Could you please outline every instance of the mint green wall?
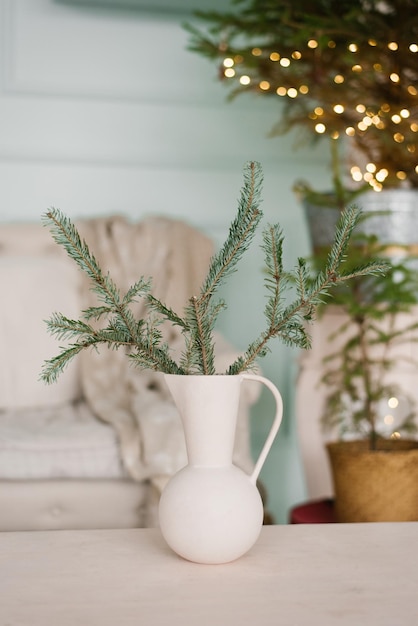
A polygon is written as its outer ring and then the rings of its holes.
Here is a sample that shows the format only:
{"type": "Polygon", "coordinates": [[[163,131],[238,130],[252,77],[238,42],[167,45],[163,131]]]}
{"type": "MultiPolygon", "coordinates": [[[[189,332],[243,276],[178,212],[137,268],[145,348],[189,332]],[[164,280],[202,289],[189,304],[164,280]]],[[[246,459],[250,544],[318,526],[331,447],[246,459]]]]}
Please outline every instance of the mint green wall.
{"type": "MultiPolygon", "coordinates": [[[[47,0],[0,0],[0,39],[2,47],[0,75],[0,220],[38,220],[42,212],[52,204],[73,217],[121,212],[137,219],[149,214],[163,214],[183,218],[209,233],[219,244],[235,212],[242,180],[242,166],[246,160],[260,160],[265,177],[263,210],[267,221],[280,221],[286,234],[286,262],[292,266],[298,256],[308,251],[307,233],[301,209],[291,190],[296,178],[306,178],[319,187],[327,185],[327,156],[323,149],[294,151],[292,138],[268,139],[266,135],[278,116],[279,102],[259,97],[238,98],[234,103],[226,103],[226,90],[217,80],[215,66],[186,50],[187,35],[181,26],[184,15],[149,10],[120,11],[47,0]]],[[[285,402],[285,422],[261,476],[269,492],[270,507],[277,521],[285,522],[289,506],[304,497],[304,485],[298,455],[293,410],[296,364],[295,354],[277,344],[262,364],[263,371],[282,391],[285,402]]],[[[221,321],[221,331],[240,348],[244,348],[262,326],[264,303],[262,258],[257,245],[251,249],[224,294],[230,304],[221,321]]],[[[259,450],[270,422],[271,400],[264,394],[254,410],[253,431],[254,454],[259,450]]]]}

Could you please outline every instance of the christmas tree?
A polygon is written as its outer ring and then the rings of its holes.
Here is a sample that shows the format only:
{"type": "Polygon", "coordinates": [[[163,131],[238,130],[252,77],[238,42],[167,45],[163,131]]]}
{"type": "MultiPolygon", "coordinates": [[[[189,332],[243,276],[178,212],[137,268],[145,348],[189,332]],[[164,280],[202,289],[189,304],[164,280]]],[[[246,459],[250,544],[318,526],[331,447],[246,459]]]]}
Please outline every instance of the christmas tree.
{"type": "Polygon", "coordinates": [[[294,128],[304,129],[309,138],[329,137],[330,141],[348,137],[362,156],[357,163],[352,163],[351,174],[354,181],[369,183],[377,192],[384,186],[418,186],[418,0],[278,0],[235,0],[236,10],[222,12],[198,11],[194,14],[206,26],[185,25],[191,34],[190,49],[218,62],[219,77],[230,87],[230,97],[250,92],[276,99],[281,103],[279,122],[272,130],[273,136],[294,128]]]}

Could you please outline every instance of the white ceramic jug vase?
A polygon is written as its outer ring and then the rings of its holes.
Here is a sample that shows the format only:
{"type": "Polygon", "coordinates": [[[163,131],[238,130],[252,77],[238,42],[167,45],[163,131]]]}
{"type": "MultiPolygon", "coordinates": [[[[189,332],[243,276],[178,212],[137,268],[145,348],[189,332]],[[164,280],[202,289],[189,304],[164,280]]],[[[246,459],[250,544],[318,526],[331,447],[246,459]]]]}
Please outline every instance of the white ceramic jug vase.
{"type": "Polygon", "coordinates": [[[258,539],[263,523],[263,506],[256,481],[281,423],[283,409],[281,395],[272,382],[261,376],[250,374],[240,374],[235,376],[223,375],[206,376],[198,375],[164,375],[183,422],[189,463],[170,479],[161,496],[159,507],[159,521],[162,534],[169,546],[179,555],[188,560],[200,563],[215,564],[230,562],[245,554],[258,539]],[[241,385],[247,380],[257,381],[267,386],[273,394],[276,404],[276,413],[271,429],[251,475],[247,474],[232,464],[232,458],[241,385]]]}

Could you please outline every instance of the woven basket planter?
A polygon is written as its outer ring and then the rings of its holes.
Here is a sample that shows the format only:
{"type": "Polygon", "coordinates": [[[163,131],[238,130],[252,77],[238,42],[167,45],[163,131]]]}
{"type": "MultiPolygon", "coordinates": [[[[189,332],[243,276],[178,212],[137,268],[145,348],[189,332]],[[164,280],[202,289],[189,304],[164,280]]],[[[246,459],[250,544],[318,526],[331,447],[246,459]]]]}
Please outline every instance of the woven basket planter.
{"type": "Polygon", "coordinates": [[[380,440],[378,446],[378,450],[370,451],[367,441],[355,441],[331,443],[327,446],[333,476],[335,499],[335,513],[338,522],[363,522],[418,521],[418,441],[408,440],[380,440]]]}

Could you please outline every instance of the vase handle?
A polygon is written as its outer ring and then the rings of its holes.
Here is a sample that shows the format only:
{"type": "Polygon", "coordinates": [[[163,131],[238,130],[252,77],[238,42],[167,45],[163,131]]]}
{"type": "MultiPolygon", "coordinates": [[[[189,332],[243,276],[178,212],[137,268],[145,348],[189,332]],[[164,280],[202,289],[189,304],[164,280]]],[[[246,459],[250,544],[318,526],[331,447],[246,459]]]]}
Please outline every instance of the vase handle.
{"type": "Polygon", "coordinates": [[[281,395],[275,385],[271,381],[264,377],[254,374],[245,373],[241,375],[243,379],[256,381],[265,385],[272,392],[276,405],[276,411],[273,423],[263,447],[260,453],[253,472],[250,477],[251,482],[255,484],[278,431],[282,420],[283,412],[283,403],[281,395]]]}

